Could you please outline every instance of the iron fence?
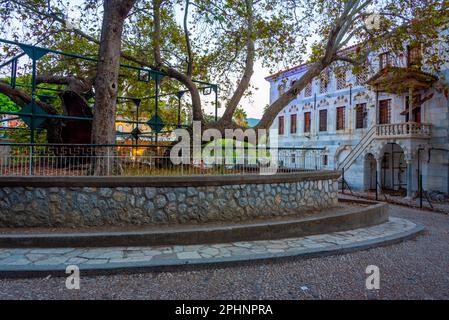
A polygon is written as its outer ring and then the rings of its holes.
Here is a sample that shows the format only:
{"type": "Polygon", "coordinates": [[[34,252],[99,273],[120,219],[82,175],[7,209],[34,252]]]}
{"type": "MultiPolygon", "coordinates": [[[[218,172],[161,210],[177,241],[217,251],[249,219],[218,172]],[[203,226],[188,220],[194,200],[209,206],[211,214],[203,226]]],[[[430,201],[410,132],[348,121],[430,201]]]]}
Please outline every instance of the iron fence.
{"type": "Polygon", "coordinates": [[[220,148],[213,148],[205,154],[204,148],[201,156],[196,156],[191,149],[185,154],[180,153],[171,155],[171,146],[141,145],[82,145],[36,144],[0,143],[0,176],[97,176],[101,175],[112,176],[177,176],[211,174],[248,174],[281,173],[322,170],[324,168],[322,159],[324,150],[319,148],[279,148],[273,149],[235,148],[227,152],[220,148]]]}

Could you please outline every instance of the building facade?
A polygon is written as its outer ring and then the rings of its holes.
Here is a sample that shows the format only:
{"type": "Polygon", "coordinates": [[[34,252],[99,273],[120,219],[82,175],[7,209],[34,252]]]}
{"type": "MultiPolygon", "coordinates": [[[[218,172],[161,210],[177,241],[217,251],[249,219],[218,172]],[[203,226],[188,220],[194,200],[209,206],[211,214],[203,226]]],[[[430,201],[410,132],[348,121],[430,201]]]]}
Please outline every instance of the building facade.
{"type": "MultiPolygon", "coordinates": [[[[423,190],[449,193],[449,137],[448,90],[449,68],[446,64],[436,73],[431,73],[422,63],[421,48],[405,46],[403,53],[378,52],[370,54],[365,72],[354,74],[351,68],[335,65],[311,82],[277,117],[271,127],[279,132],[279,147],[318,147],[325,148],[321,156],[323,168],[344,170],[344,179],[351,188],[358,190],[371,190],[378,189],[398,191],[409,197],[416,195],[421,181],[423,190]]],[[[274,102],[278,97],[308,70],[309,65],[302,65],[265,78],[270,82],[270,103],[274,102]]],[[[282,165],[301,168],[302,159],[293,157],[282,165]]]]}

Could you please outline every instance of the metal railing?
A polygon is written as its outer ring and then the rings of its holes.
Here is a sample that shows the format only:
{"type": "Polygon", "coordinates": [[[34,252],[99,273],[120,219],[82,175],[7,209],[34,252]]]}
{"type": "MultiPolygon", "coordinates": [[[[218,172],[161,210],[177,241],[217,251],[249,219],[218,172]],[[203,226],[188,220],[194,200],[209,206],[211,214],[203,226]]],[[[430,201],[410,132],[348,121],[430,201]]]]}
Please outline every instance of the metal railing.
{"type": "Polygon", "coordinates": [[[344,169],[348,170],[355,161],[360,155],[370,144],[372,142],[376,135],[377,129],[376,127],[372,127],[352,150],[344,160],[338,165],[338,169],[344,169]]]}
{"type": "MultiPolygon", "coordinates": [[[[0,61],[0,74],[4,76],[2,82],[9,85],[12,90],[18,88],[29,94],[31,101],[27,106],[17,107],[16,111],[9,110],[0,105],[0,116],[5,115],[14,116],[0,121],[10,121],[20,118],[28,127],[16,128],[8,128],[8,130],[18,129],[29,134],[29,143],[35,143],[39,141],[37,134],[47,121],[54,120],[59,120],[64,124],[71,121],[92,122],[93,116],[77,116],[57,113],[56,108],[51,112],[42,109],[40,103],[54,99],[58,99],[58,95],[65,90],[38,83],[38,76],[41,72],[38,63],[45,58],[58,60],[65,59],[72,59],[90,66],[95,70],[98,60],[89,56],[84,56],[76,53],[59,51],[0,38],[0,45],[20,49],[20,53],[6,61],[0,61]],[[29,59],[31,63],[31,70],[19,75],[20,67],[24,63],[23,59],[29,59]],[[6,76],[10,70],[10,77],[6,76]],[[25,82],[19,84],[19,80],[25,82]]],[[[190,119],[181,119],[183,96],[188,95],[190,90],[182,87],[175,91],[166,91],[161,88],[161,80],[169,75],[161,71],[121,63],[120,70],[129,73],[129,79],[145,85],[145,96],[129,96],[125,90],[122,96],[117,97],[117,104],[127,104],[127,108],[119,108],[125,114],[132,110],[133,119],[116,119],[115,123],[125,123],[132,127],[129,132],[117,134],[121,137],[126,136],[130,139],[138,140],[144,138],[158,141],[159,136],[170,132],[176,128],[189,126],[190,119]],[[176,98],[177,102],[177,121],[163,121],[160,115],[160,105],[167,97],[176,98]],[[138,128],[142,126],[147,129],[138,128]]],[[[202,95],[214,95],[212,103],[215,108],[215,122],[218,118],[218,85],[195,79],[193,81],[202,95]]],[[[96,96],[89,93],[81,96],[89,103],[88,109],[94,109],[96,96]]],[[[66,73],[71,73],[69,69],[66,73]]]]}
{"type": "Polygon", "coordinates": [[[0,143],[0,176],[178,176],[212,174],[250,174],[283,173],[322,170],[322,153],[325,149],[313,148],[303,148],[253,149],[233,149],[230,155],[222,150],[215,150],[210,154],[195,158],[191,149],[188,155],[170,155],[171,147],[150,145],[73,145],[0,143]]]}

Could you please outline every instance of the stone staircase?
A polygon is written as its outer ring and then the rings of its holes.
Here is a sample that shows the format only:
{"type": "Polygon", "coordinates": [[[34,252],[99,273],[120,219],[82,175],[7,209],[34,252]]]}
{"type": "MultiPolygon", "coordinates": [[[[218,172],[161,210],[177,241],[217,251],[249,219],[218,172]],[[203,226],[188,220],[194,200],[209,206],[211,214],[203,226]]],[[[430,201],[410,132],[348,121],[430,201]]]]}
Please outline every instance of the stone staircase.
{"type": "Polygon", "coordinates": [[[373,126],[364,136],[359,142],[351,151],[347,157],[340,163],[338,165],[337,169],[343,171],[347,171],[357,159],[366,149],[376,137],[377,135],[377,126],[373,126]]]}
{"type": "Polygon", "coordinates": [[[348,171],[353,164],[358,158],[375,139],[430,139],[432,126],[429,124],[425,124],[413,122],[409,122],[405,123],[399,123],[375,125],[367,132],[359,142],[351,151],[347,157],[340,163],[338,165],[337,169],[343,171],[348,171]]]}

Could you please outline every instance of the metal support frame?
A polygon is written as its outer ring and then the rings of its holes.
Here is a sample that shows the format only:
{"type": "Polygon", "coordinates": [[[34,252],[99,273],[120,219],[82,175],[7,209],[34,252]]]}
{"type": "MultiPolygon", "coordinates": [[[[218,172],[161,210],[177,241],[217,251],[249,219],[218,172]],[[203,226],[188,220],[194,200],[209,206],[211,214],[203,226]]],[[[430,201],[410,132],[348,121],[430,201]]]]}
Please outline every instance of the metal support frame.
{"type": "MultiPolygon", "coordinates": [[[[37,112],[37,99],[39,90],[46,90],[58,92],[63,91],[57,89],[41,87],[36,85],[37,69],[37,61],[48,54],[54,54],[71,58],[98,63],[97,59],[92,58],[72,53],[64,52],[17,42],[4,39],[0,39],[0,43],[17,46],[24,51],[0,65],[1,68],[11,65],[11,75],[10,84],[12,88],[22,87],[30,89],[32,98],[30,112],[15,112],[2,110],[0,105],[0,115],[4,114],[17,116],[23,119],[24,117],[30,119],[30,144],[33,145],[36,140],[36,131],[38,128],[36,124],[36,119],[49,119],[72,120],[93,121],[93,118],[59,115],[41,114],[37,112]],[[17,72],[18,60],[27,55],[32,61],[32,74],[31,85],[26,85],[17,83],[17,72]]],[[[143,72],[148,74],[148,82],[152,79],[155,83],[155,95],[140,98],[132,97],[119,97],[120,100],[138,100],[155,99],[155,114],[158,115],[159,111],[159,99],[162,97],[176,95],[175,93],[160,94],[160,85],[161,81],[167,74],[156,70],[129,65],[121,64],[119,67],[139,72],[139,78],[143,72]]],[[[199,90],[212,89],[215,93],[215,108],[216,112],[215,117],[218,118],[218,85],[198,80],[192,80],[199,85],[199,90]]],[[[138,128],[140,124],[148,124],[144,121],[140,121],[139,113],[140,104],[136,106],[136,118],[132,120],[116,120],[116,122],[129,123],[138,128]]],[[[171,127],[181,127],[180,115],[181,104],[179,100],[178,109],[178,121],[176,124],[170,123],[164,125],[171,127]]],[[[157,143],[158,138],[158,134],[171,131],[156,132],[155,139],[157,143]]],[[[17,119],[17,117],[10,119],[2,119],[2,121],[10,121],[17,119]]],[[[140,133],[137,133],[136,145],[139,137],[144,135],[140,133]]],[[[188,93],[187,90],[178,92],[188,93]]]]}

